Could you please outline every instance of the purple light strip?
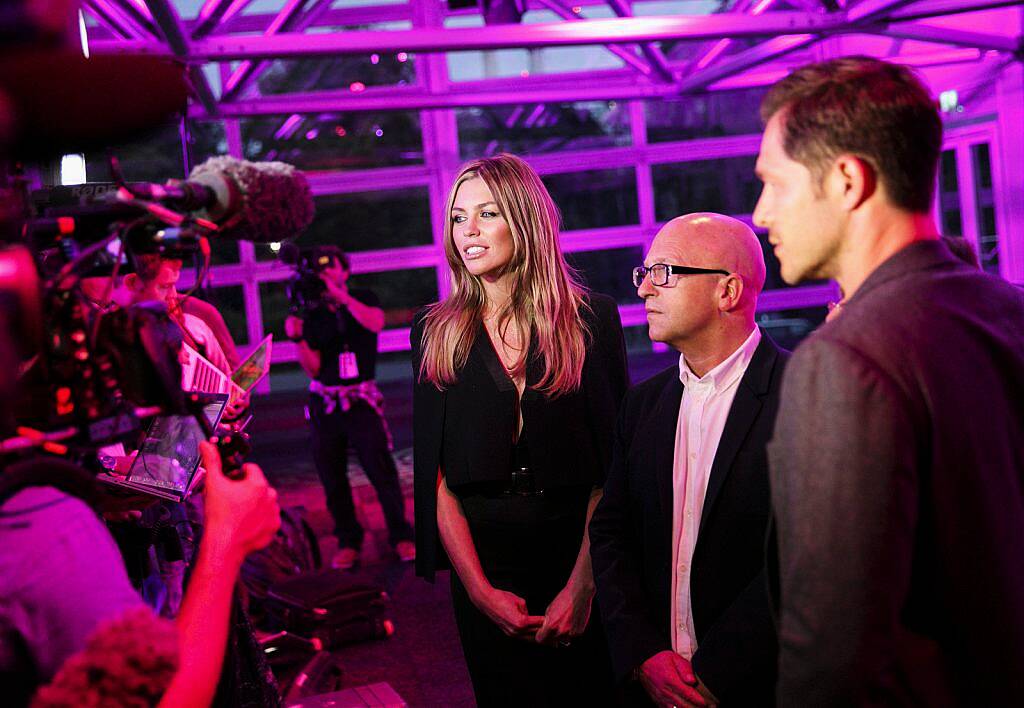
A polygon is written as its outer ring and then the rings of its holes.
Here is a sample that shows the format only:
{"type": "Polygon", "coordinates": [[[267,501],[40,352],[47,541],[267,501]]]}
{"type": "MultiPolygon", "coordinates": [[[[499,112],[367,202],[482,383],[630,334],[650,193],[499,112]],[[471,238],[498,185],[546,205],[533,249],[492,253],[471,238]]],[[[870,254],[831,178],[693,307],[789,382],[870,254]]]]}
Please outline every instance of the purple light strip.
{"type": "Polygon", "coordinates": [[[299,114],[292,114],[274,133],[274,140],[287,140],[292,137],[304,118],[299,114]]]}

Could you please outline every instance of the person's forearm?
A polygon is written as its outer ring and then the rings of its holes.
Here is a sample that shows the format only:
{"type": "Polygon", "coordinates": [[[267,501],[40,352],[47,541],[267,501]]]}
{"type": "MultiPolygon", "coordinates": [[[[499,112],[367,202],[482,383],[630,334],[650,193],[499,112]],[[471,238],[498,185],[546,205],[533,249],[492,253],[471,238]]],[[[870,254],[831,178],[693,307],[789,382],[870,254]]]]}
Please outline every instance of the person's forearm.
{"type": "Polygon", "coordinates": [[[458,499],[447,487],[442,476],[437,493],[437,520],[440,538],[454,569],[471,598],[477,598],[491,587],[483,571],[462,506],[458,499]]]}
{"type": "Polygon", "coordinates": [[[597,488],[592,491],[588,505],[581,547],[575,564],[567,585],[577,590],[590,593],[594,593],[594,585],[592,565],[590,550],[589,527],[590,521],[595,509],[603,494],[603,489],[597,488]]]}
{"type": "Polygon", "coordinates": [[[367,305],[350,296],[345,306],[360,325],[374,333],[378,333],[383,330],[385,322],[385,317],[384,312],[381,308],[367,305]]]}
{"type": "Polygon", "coordinates": [[[297,343],[298,358],[300,365],[310,378],[316,378],[319,374],[321,363],[320,353],[310,348],[308,344],[304,340],[297,343]]]}
{"type": "Polygon", "coordinates": [[[201,543],[197,563],[190,580],[176,624],[179,638],[179,667],[160,703],[160,708],[191,708],[209,705],[213,699],[219,679],[227,640],[234,586],[243,559],[234,551],[218,547],[215,537],[208,534],[201,543]]]}

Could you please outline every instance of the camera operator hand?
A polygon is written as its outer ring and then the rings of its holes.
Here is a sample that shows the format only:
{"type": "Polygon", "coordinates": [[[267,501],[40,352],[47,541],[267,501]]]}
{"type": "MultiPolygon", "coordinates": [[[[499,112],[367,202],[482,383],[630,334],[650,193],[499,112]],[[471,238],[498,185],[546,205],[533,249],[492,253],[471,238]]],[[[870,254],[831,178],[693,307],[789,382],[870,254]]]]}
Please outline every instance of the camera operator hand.
{"type": "Polygon", "coordinates": [[[280,526],[280,514],[276,491],[267,482],[260,468],[256,464],[248,463],[243,466],[244,479],[231,480],[223,474],[220,457],[216,447],[210,443],[204,441],[200,446],[203,466],[207,472],[204,495],[207,529],[203,543],[211,542],[217,546],[217,550],[225,554],[225,559],[240,566],[247,553],[263,547],[271,540],[280,526]]]}
{"type": "Polygon", "coordinates": [[[336,303],[343,306],[348,307],[352,301],[348,288],[346,283],[339,283],[326,272],[322,272],[318,275],[325,286],[328,297],[336,303]]]}

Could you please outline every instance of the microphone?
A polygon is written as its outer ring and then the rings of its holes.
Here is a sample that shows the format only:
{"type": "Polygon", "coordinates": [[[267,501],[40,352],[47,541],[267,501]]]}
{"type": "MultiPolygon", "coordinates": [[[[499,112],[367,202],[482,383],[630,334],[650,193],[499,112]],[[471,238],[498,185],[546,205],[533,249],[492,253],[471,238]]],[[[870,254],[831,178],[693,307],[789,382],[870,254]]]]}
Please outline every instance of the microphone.
{"type": "Polygon", "coordinates": [[[291,165],[280,162],[255,163],[224,156],[210,158],[192,170],[188,180],[170,180],[164,185],[133,185],[131,190],[134,194],[158,201],[183,211],[202,211],[219,226],[219,234],[226,238],[264,243],[292,239],[300,235],[311,223],[315,210],[309,185],[303,173],[291,165]]]}

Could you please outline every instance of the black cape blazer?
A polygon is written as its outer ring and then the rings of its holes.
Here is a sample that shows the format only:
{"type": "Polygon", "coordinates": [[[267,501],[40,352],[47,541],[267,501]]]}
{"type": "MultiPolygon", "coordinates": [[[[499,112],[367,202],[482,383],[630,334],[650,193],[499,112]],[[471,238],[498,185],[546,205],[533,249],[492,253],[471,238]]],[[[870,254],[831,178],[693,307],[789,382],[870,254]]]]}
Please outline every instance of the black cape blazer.
{"type": "MultiPolygon", "coordinates": [[[[692,563],[690,592],[698,649],[692,660],[695,671],[723,704],[771,706],[774,689],[776,642],[765,569],[765,541],[771,513],[766,446],[772,433],[787,355],[762,330],[762,338],[737,389],[710,472],[692,563]]],[[[616,432],[613,460],[602,498],[590,523],[591,549],[598,602],[609,641],[613,667],[622,681],[655,653],[672,649],[670,623],[674,445],[683,386],[676,365],[632,388],[625,397],[616,432]]]]}
{"type": "MultiPolygon", "coordinates": [[[[411,332],[412,359],[414,378],[414,484],[417,556],[417,574],[432,580],[436,568],[449,566],[439,540],[436,519],[437,472],[443,466],[447,485],[455,491],[467,483],[507,480],[509,474],[516,417],[516,389],[500,368],[500,362],[481,325],[466,365],[458,373],[458,382],[441,392],[430,382],[418,381],[425,310],[416,314],[411,332]]],[[[602,486],[610,463],[612,435],[621,399],[628,385],[625,346],[617,304],[609,297],[591,293],[583,316],[591,335],[579,390],[551,399],[529,388],[542,376],[542,366],[532,347],[527,372],[527,385],[521,403],[532,469],[543,488],[574,485],[602,486]]]]}

